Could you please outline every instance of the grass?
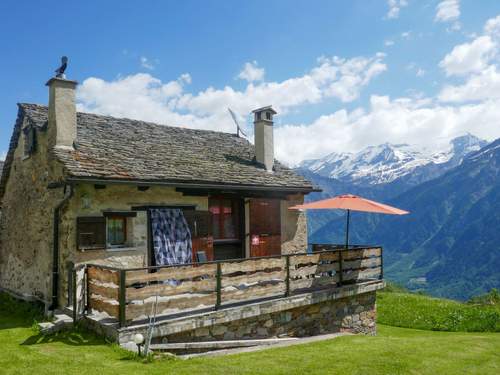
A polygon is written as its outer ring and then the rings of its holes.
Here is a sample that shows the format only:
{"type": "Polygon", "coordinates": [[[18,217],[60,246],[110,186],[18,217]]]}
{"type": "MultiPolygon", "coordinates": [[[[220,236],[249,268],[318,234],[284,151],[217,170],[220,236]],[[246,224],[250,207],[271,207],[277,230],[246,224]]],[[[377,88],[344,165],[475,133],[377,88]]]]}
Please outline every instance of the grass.
{"type": "Polygon", "coordinates": [[[392,287],[386,291],[377,293],[377,303],[378,323],[399,327],[415,328],[425,330],[460,332],[500,332],[500,305],[476,303],[463,303],[451,300],[435,298],[429,296],[404,292],[396,287],[392,287]]]}
{"type": "Polygon", "coordinates": [[[500,374],[500,333],[433,332],[379,325],[377,337],[361,336],[349,336],[327,341],[292,347],[271,349],[266,351],[221,357],[187,360],[157,360],[150,363],[144,363],[115,345],[110,345],[94,335],[79,330],[43,337],[32,328],[33,317],[39,317],[37,311],[25,307],[4,309],[0,298],[0,373],[5,374],[141,374],[194,374],[198,373],[209,374],[333,374],[453,374],[457,373],[490,374],[500,374]]]}

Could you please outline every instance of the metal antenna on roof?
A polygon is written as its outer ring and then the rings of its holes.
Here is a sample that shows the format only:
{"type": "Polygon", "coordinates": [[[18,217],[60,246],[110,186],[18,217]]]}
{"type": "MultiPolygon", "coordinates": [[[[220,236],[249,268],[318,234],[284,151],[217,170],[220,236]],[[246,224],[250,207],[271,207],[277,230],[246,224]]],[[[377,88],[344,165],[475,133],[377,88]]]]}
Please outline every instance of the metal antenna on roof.
{"type": "Polygon", "coordinates": [[[228,110],[232,118],[236,125],[237,129],[237,136],[240,137],[240,132],[244,137],[248,137],[247,136],[242,129],[242,128],[238,122],[235,114],[229,107],[228,110]]]}

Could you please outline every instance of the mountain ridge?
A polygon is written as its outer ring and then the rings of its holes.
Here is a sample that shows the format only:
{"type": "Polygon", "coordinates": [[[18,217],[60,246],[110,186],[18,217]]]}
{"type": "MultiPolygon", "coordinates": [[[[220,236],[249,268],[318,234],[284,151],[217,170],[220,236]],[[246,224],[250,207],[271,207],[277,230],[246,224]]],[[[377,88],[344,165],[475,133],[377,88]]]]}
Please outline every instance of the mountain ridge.
{"type": "Polygon", "coordinates": [[[487,142],[469,133],[451,140],[446,150],[434,151],[405,144],[394,144],[386,143],[375,146],[369,146],[356,153],[331,153],[322,158],[304,161],[299,165],[298,170],[306,169],[323,177],[333,178],[345,182],[356,184],[376,185],[389,183],[412,174],[410,184],[417,184],[434,177],[441,171],[450,169],[458,165],[467,154],[474,152],[485,146],[487,142]]]}

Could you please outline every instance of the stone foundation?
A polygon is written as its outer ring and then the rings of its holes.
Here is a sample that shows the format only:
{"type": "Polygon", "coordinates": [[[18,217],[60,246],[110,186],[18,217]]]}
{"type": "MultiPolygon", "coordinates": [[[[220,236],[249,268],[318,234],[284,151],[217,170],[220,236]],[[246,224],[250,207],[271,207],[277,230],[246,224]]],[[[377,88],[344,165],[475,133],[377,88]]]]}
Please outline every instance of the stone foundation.
{"type": "Polygon", "coordinates": [[[169,335],[161,338],[161,342],[177,342],[210,341],[244,339],[254,339],[289,336],[294,337],[300,337],[339,332],[359,333],[372,335],[376,335],[376,291],[366,293],[340,299],[327,301],[283,311],[268,314],[264,314],[254,317],[206,327],[169,335]]]}

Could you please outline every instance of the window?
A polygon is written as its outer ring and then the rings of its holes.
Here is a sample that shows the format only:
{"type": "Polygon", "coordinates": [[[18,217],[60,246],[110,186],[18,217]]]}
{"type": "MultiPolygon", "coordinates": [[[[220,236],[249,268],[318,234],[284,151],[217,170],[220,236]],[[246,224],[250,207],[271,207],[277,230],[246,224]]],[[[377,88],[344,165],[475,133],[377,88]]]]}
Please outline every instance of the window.
{"type": "Polygon", "coordinates": [[[133,246],[129,240],[133,238],[134,226],[131,218],[138,216],[136,212],[112,211],[104,211],[103,216],[87,217],[77,217],[77,239],[78,249],[85,250],[113,248],[117,248],[133,246]]]}
{"type": "Polygon", "coordinates": [[[127,239],[127,221],[126,217],[122,216],[112,216],[107,218],[107,241],[108,245],[112,247],[119,246],[125,246],[127,239]]]}
{"type": "Polygon", "coordinates": [[[266,118],[267,120],[271,120],[272,119],[271,114],[271,112],[266,112],[266,118]]]}
{"type": "Polygon", "coordinates": [[[23,128],[24,136],[24,153],[25,157],[27,157],[31,155],[36,149],[36,131],[34,127],[30,126],[23,128]]]}
{"type": "Polygon", "coordinates": [[[77,240],[79,250],[100,249],[104,249],[106,246],[106,221],[105,217],[100,216],[98,217],[81,217],[77,218],[77,240]]]}
{"type": "Polygon", "coordinates": [[[240,220],[240,200],[227,198],[210,198],[209,205],[209,210],[212,215],[212,229],[214,240],[240,240],[240,230],[239,226],[240,220]]]}

